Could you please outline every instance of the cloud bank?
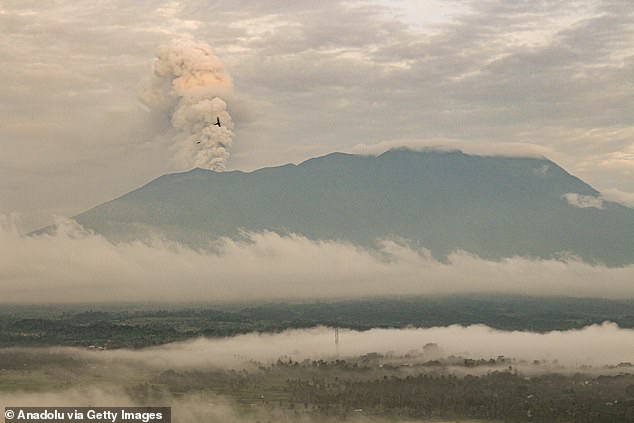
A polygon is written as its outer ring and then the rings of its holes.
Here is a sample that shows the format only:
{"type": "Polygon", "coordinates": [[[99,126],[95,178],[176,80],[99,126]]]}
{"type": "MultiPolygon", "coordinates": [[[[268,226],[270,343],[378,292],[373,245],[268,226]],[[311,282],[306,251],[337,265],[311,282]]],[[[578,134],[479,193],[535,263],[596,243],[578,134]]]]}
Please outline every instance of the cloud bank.
{"type": "Polygon", "coordinates": [[[487,360],[501,356],[520,362],[531,363],[535,361],[560,364],[566,372],[582,364],[597,367],[615,366],[621,363],[634,363],[634,352],[631,347],[634,340],[634,329],[623,329],[612,323],[606,322],[600,325],[592,325],[579,329],[538,333],[527,331],[507,331],[494,329],[484,325],[434,327],[430,328],[374,329],[363,331],[340,329],[338,348],[334,343],[334,329],[327,327],[285,330],[279,333],[252,333],[223,338],[200,338],[153,347],[132,350],[122,349],[95,351],[71,347],[21,348],[5,349],[0,352],[49,353],[52,358],[60,355],[83,361],[112,366],[113,370],[120,366],[141,370],[145,368],[164,370],[169,369],[187,369],[240,368],[253,367],[254,363],[271,364],[281,359],[297,361],[312,360],[352,359],[373,353],[383,354],[385,362],[399,362],[421,363],[442,358],[457,357],[487,360]]]}
{"type": "MultiPolygon", "coordinates": [[[[542,334],[522,331],[501,331],[482,325],[437,327],[420,329],[373,329],[366,331],[340,330],[339,358],[356,357],[373,352],[391,356],[420,355],[417,360],[424,361],[453,355],[476,359],[496,357],[500,355],[518,360],[556,361],[564,366],[573,367],[578,364],[597,366],[615,365],[624,362],[634,362],[634,352],[631,346],[634,341],[634,330],[620,328],[611,322],[576,330],[554,331],[542,334]],[[425,351],[424,346],[431,343],[437,344],[438,349],[425,351]]],[[[114,350],[96,355],[98,359],[108,361],[116,359],[140,363],[159,368],[185,368],[232,367],[241,366],[248,361],[271,363],[284,356],[298,362],[307,359],[332,359],[336,357],[333,329],[321,328],[301,330],[289,330],[275,334],[249,334],[219,339],[208,339],[204,338],[133,351],[129,350],[114,350]]],[[[87,357],[94,353],[70,349],[87,357]]]]}
{"type": "Polygon", "coordinates": [[[493,156],[526,157],[542,158],[548,157],[551,152],[548,148],[543,147],[536,144],[520,143],[509,143],[501,144],[489,141],[480,140],[476,143],[447,138],[439,139],[399,139],[387,141],[383,141],[375,144],[360,143],[353,146],[348,151],[355,154],[378,155],[391,149],[404,147],[418,151],[428,149],[444,151],[458,150],[470,155],[493,156]]]}
{"type": "MultiPolygon", "coordinates": [[[[210,391],[172,393],[156,384],[154,376],[169,369],[179,372],[196,371],[199,377],[213,378],[216,370],[247,370],[234,375],[251,375],[255,380],[266,375],[257,366],[274,363],[279,359],[286,361],[352,359],[371,353],[380,353],[382,357],[374,358],[369,371],[355,370],[351,380],[368,380],[397,375],[402,378],[418,374],[454,374],[459,377],[469,374],[480,375],[494,371],[506,371],[509,365],[523,377],[552,373],[596,376],[630,373],[631,367],[606,367],[634,361],[634,330],[618,328],[615,324],[606,323],[575,330],[540,333],[495,330],[482,325],[438,327],[425,329],[376,329],[365,331],[341,330],[338,356],[335,348],[332,328],[321,327],[308,330],[290,330],[275,334],[250,334],[218,339],[199,339],[137,350],[109,350],[94,352],[81,348],[18,348],[0,349],[0,355],[12,357],[6,375],[21,382],[28,381],[23,391],[9,390],[0,394],[0,407],[33,406],[41,407],[80,406],[133,406],[143,399],[133,394],[136,387],[147,388],[144,405],[169,405],[180,422],[246,422],[261,421],[290,422],[334,422],[340,419],[307,414],[298,415],[285,407],[276,407],[276,400],[270,406],[254,405],[245,410],[245,405],[210,391]],[[465,358],[490,360],[501,356],[513,361],[469,368],[462,365],[465,358]],[[438,359],[448,359],[452,354],[455,365],[448,364],[443,367],[415,365],[438,359]],[[39,378],[47,382],[34,387],[33,382],[39,378]],[[17,357],[25,357],[29,367],[22,368],[22,359],[17,357]],[[436,344],[435,348],[425,348],[431,343],[436,344]],[[75,383],[82,386],[70,388],[75,383]]],[[[374,423],[394,420],[358,415],[345,420],[351,423],[374,423]]]]}
{"type": "Polygon", "coordinates": [[[298,235],[284,236],[267,232],[246,234],[242,240],[218,239],[210,251],[199,251],[159,239],[151,243],[113,243],[100,236],[87,232],[72,221],[58,221],[58,231],[54,235],[22,236],[10,219],[6,218],[0,233],[0,303],[152,302],[170,303],[189,302],[223,302],[269,300],[335,299],[404,295],[436,295],[460,293],[501,293],[538,296],[555,295],[620,299],[633,297],[634,266],[612,268],[584,263],[573,258],[558,260],[534,260],[516,257],[497,261],[487,261],[463,252],[453,253],[446,262],[437,261],[428,252],[391,240],[381,241],[379,250],[367,250],[348,244],[331,241],[313,241],[298,235]]]}

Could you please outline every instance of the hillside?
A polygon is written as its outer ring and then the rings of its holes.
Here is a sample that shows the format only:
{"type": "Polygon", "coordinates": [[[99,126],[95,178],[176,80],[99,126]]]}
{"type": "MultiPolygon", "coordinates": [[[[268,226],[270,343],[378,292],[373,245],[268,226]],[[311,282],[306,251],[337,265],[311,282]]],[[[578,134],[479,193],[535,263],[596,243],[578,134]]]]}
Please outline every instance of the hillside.
{"type": "Polygon", "coordinates": [[[538,158],[490,157],[468,155],[461,152],[415,151],[399,149],[389,151],[378,156],[364,156],[336,153],[308,160],[300,164],[260,169],[249,173],[234,171],[220,173],[200,169],[165,175],[121,197],[103,204],[75,217],[79,223],[114,240],[130,240],[158,233],[195,247],[205,247],[211,239],[223,236],[237,237],[242,230],[301,234],[313,239],[334,239],[371,247],[380,238],[398,238],[407,240],[415,246],[429,248],[439,259],[456,250],[465,250],[486,258],[497,259],[516,255],[545,258],[573,254],[591,262],[599,261],[612,265],[634,264],[634,210],[605,200],[601,208],[572,206],[563,196],[570,193],[596,197],[598,192],[551,161],[538,158]]]}

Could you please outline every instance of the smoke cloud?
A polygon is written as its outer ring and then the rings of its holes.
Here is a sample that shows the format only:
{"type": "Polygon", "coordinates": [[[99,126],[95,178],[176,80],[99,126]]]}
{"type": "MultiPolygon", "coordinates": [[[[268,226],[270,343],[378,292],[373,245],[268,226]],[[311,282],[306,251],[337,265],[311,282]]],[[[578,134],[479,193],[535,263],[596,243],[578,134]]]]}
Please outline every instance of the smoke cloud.
{"type": "Polygon", "coordinates": [[[392,241],[383,241],[378,251],[333,241],[313,241],[301,236],[282,236],[269,232],[245,234],[245,240],[219,239],[213,251],[200,251],[159,239],[150,244],[138,242],[113,243],[98,235],[86,231],[72,221],[58,221],[55,235],[22,236],[8,218],[0,231],[0,303],[143,302],[175,303],[196,301],[217,302],[270,300],[335,299],[406,295],[437,295],[463,293],[495,293],[537,296],[546,295],[620,299],[633,297],[634,266],[615,268],[585,263],[572,258],[565,260],[536,260],[517,257],[496,261],[485,260],[463,252],[452,254],[446,263],[436,260],[426,251],[392,241]]]}
{"type": "Polygon", "coordinates": [[[232,141],[234,124],[227,110],[226,99],[232,96],[233,88],[232,81],[223,64],[208,44],[189,40],[177,40],[168,45],[163,45],[157,50],[154,71],[150,81],[141,89],[139,96],[142,102],[152,109],[169,115],[172,127],[175,131],[174,142],[175,157],[179,165],[186,168],[198,167],[218,171],[225,170],[232,141]]]}

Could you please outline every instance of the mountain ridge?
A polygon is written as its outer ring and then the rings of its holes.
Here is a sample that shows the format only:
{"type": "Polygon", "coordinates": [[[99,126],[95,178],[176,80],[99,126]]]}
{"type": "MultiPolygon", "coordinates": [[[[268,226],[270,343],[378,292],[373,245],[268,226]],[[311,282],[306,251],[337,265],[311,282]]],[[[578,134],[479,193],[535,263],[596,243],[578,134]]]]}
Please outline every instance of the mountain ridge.
{"type": "Polygon", "coordinates": [[[634,245],[634,210],[606,201],[601,203],[601,208],[572,206],[564,197],[568,193],[598,198],[599,191],[546,158],[470,155],[457,151],[393,149],[377,156],[336,153],[309,159],[301,163],[262,168],[250,172],[234,171],[220,172],[198,169],[164,175],[130,192],[78,215],[74,218],[85,227],[116,241],[138,239],[156,233],[197,248],[205,248],[211,239],[225,236],[236,237],[242,231],[272,231],[283,234],[295,233],[317,240],[337,240],[370,247],[380,238],[404,238],[417,248],[427,248],[440,259],[454,251],[463,250],[485,258],[499,259],[516,255],[535,258],[549,258],[573,255],[588,261],[619,265],[634,263],[634,254],[628,246],[634,245]]]}

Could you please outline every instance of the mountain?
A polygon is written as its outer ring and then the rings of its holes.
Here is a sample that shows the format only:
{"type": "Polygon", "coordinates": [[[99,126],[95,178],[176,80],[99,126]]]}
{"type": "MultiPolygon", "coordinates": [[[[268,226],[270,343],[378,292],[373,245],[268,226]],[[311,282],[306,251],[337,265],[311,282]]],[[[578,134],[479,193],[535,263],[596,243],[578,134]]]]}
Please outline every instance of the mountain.
{"type": "Polygon", "coordinates": [[[416,151],[396,149],[374,157],[337,153],[311,159],[301,163],[261,169],[251,172],[231,171],[221,173],[199,169],[161,176],[142,187],[74,217],[80,224],[115,241],[147,237],[151,233],[161,233],[169,238],[196,247],[205,247],[211,239],[222,236],[237,237],[242,230],[301,234],[313,239],[340,240],[371,247],[379,238],[398,238],[407,240],[417,247],[427,248],[440,259],[455,250],[464,250],[489,259],[498,259],[517,255],[538,258],[560,257],[572,254],[587,261],[618,265],[634,263],[634,209],[598,199],[599,192],[547,159],[535,158],[474,156],[460,152],[416,151]],[[580,204],[572,206],[576,197],[580,204]]]}

